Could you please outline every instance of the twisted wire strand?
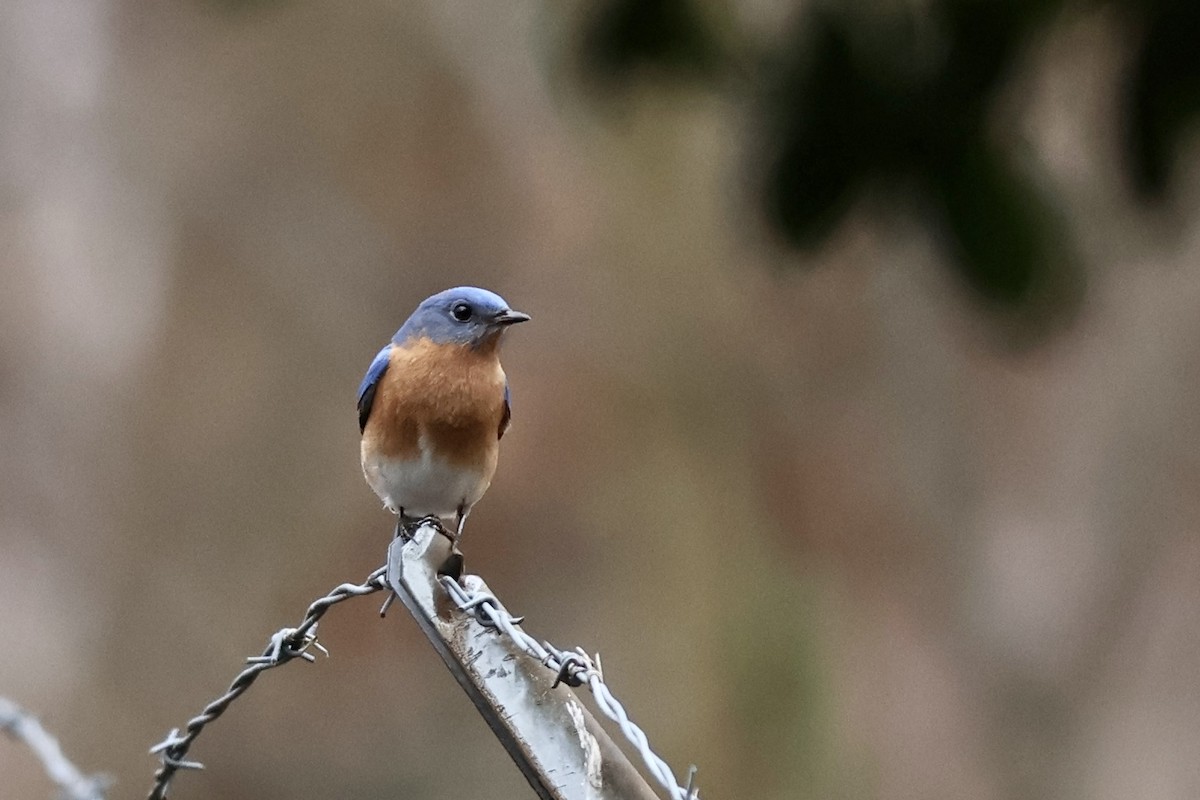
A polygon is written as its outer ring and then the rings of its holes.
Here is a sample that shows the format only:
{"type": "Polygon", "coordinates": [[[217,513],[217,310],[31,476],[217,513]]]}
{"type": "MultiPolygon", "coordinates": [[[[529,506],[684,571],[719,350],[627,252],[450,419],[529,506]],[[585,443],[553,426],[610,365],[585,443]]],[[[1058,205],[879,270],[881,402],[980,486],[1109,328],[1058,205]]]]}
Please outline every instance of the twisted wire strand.
{"type": "Polygon", "coordinates": [[[236,676],[225,693],[205,706],[201,713],[188,721],[182,734],[178,729],[172,729],[165,739],[151,748],[150,753],[160,755],[161,767],[155,772],[155,781],[147,800],[164,800],[173,775],[180,769],[202,769],[200,762],[184,760],[191,745],[206,725],[221,715],[231,703],[247,690],[262,672],[298,658],[311,662],[316,658],[309,650],[315,648],[327,653],[317,640],[317,624],[329,608],[352,597],[364,596],[385,589],[386,565],[372,572],[362,584],[343,583],[321,598],[310,604],[303,619],[297,627],[281,629],[271,636],[262,655],[246,659],[249,666],[236,676]]]}
{"type": "MultiPolygon", "coordinates": [[[[690,768],[686,787],[680,785],[669,765],[651,749],[645,732],[629,718],[628,714],[604,681],[599,655],[590,656],[581,647],[568,651],[532,637],[519,627],[524,618],[512,616],[492,593],[467,589],[448,576],[441,576],[440,583],[461,611],[472,614],[481,624],[501,632],[557,675],[555,683],[563,682],[575,687],[586,686],[594,696],[598,708],[615,723],[637,751],[648,771],[673,800],[698,800],[694,782],[695,767],[690,768]]],[[[326,652],[317,639],[317,623],[330,607],[347,599],[387,589],[386,569],[385,565],[372,572],[362,584],[343,583],[310,605],[298,627],[281,629],[272,635],[262,655],[247,658],[248,667],[236,676],[225,693],[205,706],[201,713],[189,720],[182,731],[173,728],[165,739],[149,749],[162,762],[147,800],[165,800],[172,777],[180,769],[203,769],[203,764],[185,759],[190,747],[205,726],[225,712],[229,705],[249,688],[261,673],[297,658],[314,662],[313,648],[326,652]]],[[[92,794],[67,794],[68,800],[103,800],[104,785],[97,784],[92,794]]],[[[0,700],[0,729],[5,727],[4,706],[0,700]]]]}
{"type": "Polygon", "coordinates": [[[60,796],[66,800],[103,800],[112,780],[103,775],[85,775],[65,756],[56,738],[45,729],[34,715],[8,699],[0,697],[0,729],[16,740],[24,743],[38,758],[46,774],[60,790],[60,796]]]}

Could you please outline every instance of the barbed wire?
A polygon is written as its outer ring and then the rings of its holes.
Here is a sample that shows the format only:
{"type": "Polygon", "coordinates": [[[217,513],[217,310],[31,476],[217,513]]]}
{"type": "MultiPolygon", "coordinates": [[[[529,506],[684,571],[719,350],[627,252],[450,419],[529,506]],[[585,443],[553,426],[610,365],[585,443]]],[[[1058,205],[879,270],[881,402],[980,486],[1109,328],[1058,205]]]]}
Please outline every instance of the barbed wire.
{"type": "Polygon", "coordinates": [[[696,767],[690,766],[686,786],[680,786],[669,765],[650,748],[645,732],[631,720],[624,708],[604,682],[599,654],[590,657],[581,647],[570,651],[560,649],[546,641],[539,642],[518,627],[524,618],[512,616],[491,592],[469,590],[449,576],[443,575],[438,579],[459,609],[474,616],[481,625],[503,632],[520,648],[556,673],[555,687],[561,682],[574,687],[586,685],[592,693],[598,708],[619,726],[622,732],[638,752],[648,771],[669,794],[673,800],[699,800],[694,782],[696,767]]]}
{"type": "Polygon", "coordinates": [[[104,800],[105,794],[112,782],[107,775],[84,775],[64,754],[56,738],[46,731],[37,718],[29,712],[10,700],[0,697],[0,729],[15,739],[24,743],[39,759],[46,774],[60,789],[60,797],[66,800],[104,800]]]}
{"type": "MultiPolygon", "coordinates": [[[[512,616],[491,592],[466,589],[450,576],[442,575],[438,581],[459,609],[474,616],[480,624],[503,633],[520,648],[558,675],[553,685],[562,682],[574,687],[586,685],[593,694],[598,708],[616,724],[638,752],[647,770],[674,800],[699,800],[694,783],[696,767],[690,767],[686,786],[680,786],[670,766],[650,748],[645,732],[631,720],[624,708],[605,683],[599,655],[591,656],[583,649],[563,650],[545,641],[540,642],[527,634],[519,626],[523,618],[512,616]]],[[[164,800],[173,775],[180,769],[203,769],[199,762],[185,760],[191,746],[205,726],[225,712],[229,705],[249,688],[261,673],[297,658],[314,662],[313,648],[328,653],[317,639],[318,621],[331,606],[347,599],[388,589],[386,565],[372,572],[362,584],[344,583],[310,604],[300,624],[294,628],[283,628],[272,635],[262,655],[246,659],[249,666],[236,676],[225,693],[205,706],[200,714],[188,721],[183,732],[173,728],[164,740],[150,748],[150,753],[159,755],[161,762],[147,800],[164,800]]],[[[70,800],[103,800],[103,794],[67,795],[70,800]]]]}
{"type": "Polygon", "coordinates": [[[335,588],[327,595],[310,604],[302,621],[296,628],[283,628],[272,635],[262,655],[248,658],[249,666],[234,679],[226,693],[208,704],[200,714],[188,721],[182,734],[178,729],[172,729],[165,739],[151,748],[149,753],[159,755],[162,764],[155,774],[155,782],[148,796],[149,800],[164,800],[171,778],[180,769],[202,769],[203,765],[197,762],[184,760],[191,745],[206,725],[221,715],[235,699],[245,692],[261,673],[297,658],[312,662],[316,657],[308,650],[314,647],[328,654],[317,640],[317,626],[320,619],[330,607],[349,598],[370,594],[387,588],[385,577],[386,565],[372,572],[362,584],[343,583],[335,588]]]}

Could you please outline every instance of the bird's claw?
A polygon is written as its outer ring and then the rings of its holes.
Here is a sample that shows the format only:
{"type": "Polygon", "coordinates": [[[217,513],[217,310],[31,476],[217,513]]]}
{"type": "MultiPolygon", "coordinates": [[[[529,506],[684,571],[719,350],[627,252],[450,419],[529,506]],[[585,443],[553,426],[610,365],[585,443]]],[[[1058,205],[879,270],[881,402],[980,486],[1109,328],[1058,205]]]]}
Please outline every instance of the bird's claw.
{"type": "Polygon", "coordinates": [[[441,519],[433,514],[418,518],[401,518],[398,529],[406,541],[411,540],[419,529],[427,525],[433,527],[437,533],[447,538],[453,546],[457,541],[457,537],[447,529],[441,519]]]}

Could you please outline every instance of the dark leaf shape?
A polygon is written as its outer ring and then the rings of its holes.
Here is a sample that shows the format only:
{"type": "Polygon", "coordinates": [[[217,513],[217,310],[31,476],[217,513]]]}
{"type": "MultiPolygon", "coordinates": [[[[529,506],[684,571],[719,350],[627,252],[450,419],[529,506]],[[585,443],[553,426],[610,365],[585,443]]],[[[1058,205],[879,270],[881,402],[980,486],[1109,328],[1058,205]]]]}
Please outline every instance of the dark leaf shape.
{"type": "Polygon", "coordinates": [[[791,244],[807,247],[819,243],[841,219],[853,200],[858,186],[869,171],[877,153],[868,139],[875,135],[865,127],[871,120],[872,106],[857,90],[863,84],[855,72],[849,40],[838,27],[818,16],[810,34],[805,35],[794,62],[785,67],[765,107],[771,149],[778,153],[769,167],[765,187],[766,209],[771,222],[791,244]]]}
{"type": "Polygon", "coordinates": [[[1037,192],[986,146],[977,142],[957,157],[945,161],[931,176],[931,185],[951,237],[958,269],[970,285],[987,300],[1007,305],[1016,305],[1026,301],[1042,276],[1056,268],[1051,259],[1052,224],[1050,211],[1037,192]]]}
{"type": "Polygon", "coordinates": [[[711,74],[719,61],[716,41],[693,4],[687,0],[607,0],[594,11],[584,26],[580,43],[580,57],[585,75],[606,84],[622,84],[646,68],[669,74],[701,76],[711,74]]]}
{"type": "Polygon", "coordinates": [[[1147,28],[1130,74],[1125,103],[1128,154],[1134,185],[1145,197],[1161,197],[1167,188],[1171,163],[1182,135],[1195,120],[1200,108],[1200,4],[1192,0],[1168,0],[1167,2],[1147,4],[1147,28]]]}

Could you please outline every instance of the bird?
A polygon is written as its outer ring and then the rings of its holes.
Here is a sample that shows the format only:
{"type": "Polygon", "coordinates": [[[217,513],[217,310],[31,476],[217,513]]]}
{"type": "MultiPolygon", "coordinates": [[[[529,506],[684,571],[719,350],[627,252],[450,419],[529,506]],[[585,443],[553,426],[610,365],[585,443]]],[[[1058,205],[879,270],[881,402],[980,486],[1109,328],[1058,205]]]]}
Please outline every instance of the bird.
{"type": "Polygon", "coordinates": [[[372,361],[358,389],[361,465],[366,481],[387,509],[398,516],[396,536],[405,536],[413,523],[430,521],[456,545],[468,515],[487,490],[496,469],[500,441],[511,424],[511,397],[508,382],[499,360],[499,346],[510,326],[530,320],[529,314],[513,310],[500,295],[479,287],[463,286],[439,292],[423,300],[372,361]],[[453,519],[453,535],[443,524],[453,519]]]}

